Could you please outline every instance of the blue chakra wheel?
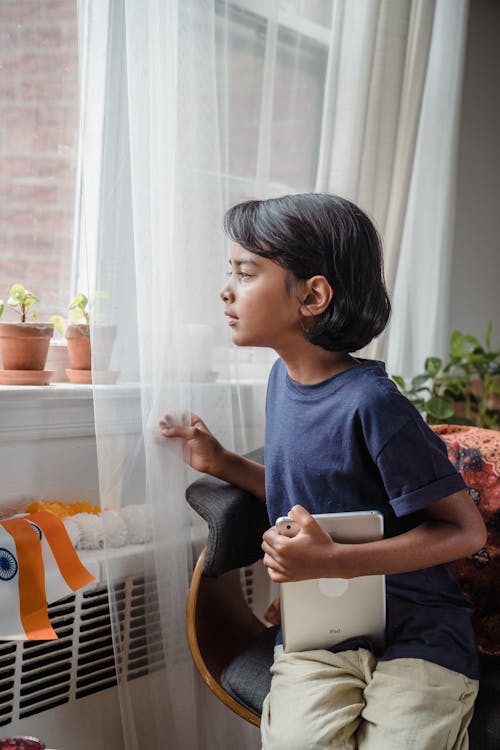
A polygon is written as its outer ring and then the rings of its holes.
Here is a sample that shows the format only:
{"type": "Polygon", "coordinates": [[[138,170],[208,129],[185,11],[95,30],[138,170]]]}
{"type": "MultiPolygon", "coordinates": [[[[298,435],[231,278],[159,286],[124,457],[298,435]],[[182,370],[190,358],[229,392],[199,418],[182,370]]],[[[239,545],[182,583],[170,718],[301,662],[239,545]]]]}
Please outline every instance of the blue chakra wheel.
{"type": "Polygon", "coordinates": [[[455,465],[457,470],[461,470],[466,469],[479,472],[483,470],[483,460],[480,451],[476,448],[461,448],[461,447],[453,451],[453,455],[455,459],[455,465]]]}
{"type": "Polygon", "coordinates": [[[16,559],[12,553],[8,550],[4,548],[0,548],[0,580],[9,580],[13,578],[16,574],[18,570],[18,564],[16,559]]]}
{"type": "Polygon", "coordinates": [[[479,506],[481,503],[481,496],[480,492],[476,489],[472,487],[467,487],[466,489],[467,493],[471,496],[476,506],[479,506]]]}
{"type": "Polygon", "coordinates": [[[42,537],[42,531],[40,527],[35,523],[31,521],[29,521],[30,524],[34,529],[38,535],[38,536],[41,541],[42,537]]]}

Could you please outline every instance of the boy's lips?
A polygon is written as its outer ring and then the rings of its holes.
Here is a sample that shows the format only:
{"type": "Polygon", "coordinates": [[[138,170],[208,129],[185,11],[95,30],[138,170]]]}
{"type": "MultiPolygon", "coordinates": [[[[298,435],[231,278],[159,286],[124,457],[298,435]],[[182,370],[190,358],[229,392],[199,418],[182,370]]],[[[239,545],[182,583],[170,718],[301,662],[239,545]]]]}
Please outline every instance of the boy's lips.
{"type": "Polygon", "coordinates": [[[230,326],[235,324],[238,320],[238,318],[232,314],[228,312],[223,313],[225,314],[225,315],[228,319],[227,321],[230,326]]]}

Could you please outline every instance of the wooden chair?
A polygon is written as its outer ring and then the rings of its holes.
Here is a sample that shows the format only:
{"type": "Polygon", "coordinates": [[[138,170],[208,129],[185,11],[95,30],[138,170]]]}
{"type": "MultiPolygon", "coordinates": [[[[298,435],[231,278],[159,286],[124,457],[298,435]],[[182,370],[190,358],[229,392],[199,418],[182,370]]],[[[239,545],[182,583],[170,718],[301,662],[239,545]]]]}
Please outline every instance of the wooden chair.
{"type": "MultiPolygon", "coordinates": [[[[192,508],[209,524],[207,545],[198,559],[189,590],[187,610],[187,628],[189,644],[196,667],[208,686],[221,701],[245,720],[259,727],[263,700],[269,689],[271,678],[269,670],[273,660],[275,628],[266,628],[254,614],[247,602],[241,587],[241,569],[253,564],[262,557],[261,543],[262,535],[269,525],[265,505],[244,491],[210,477],[202,477],[187,488],[186,497],[192,508]]],[[[470,750],[498,750],[500,746],[500,663],[489,660],[481,663],[481,683],[474,718],[469,729],[470,750]]],[[[248,453],[248,457],[263,464],[263,450],[248,453]]]]}
{"type": "MultiPolygon", "coordinates": [[[[268,629],[254,614],[247,602],[242,589],[240,569],[251,565],[262,557],[261,545],[262,535],[269,525],[266,506],[244,491],[211,477],[204,477],[188,487],[186,494],[189,504],[209,525],[207,545],[202,551],[196,564],[189,591],[187,609],[187,627],[188,641],[195,664],[202,678],[219,699],[244,719],[259,727],[262,700],[269,688],[270,678],[268,671],[273,659],[275,628],[268,629]],[[231,671],[237,669],[240,663],[244,664],[245,678],[240,690],[231,684],[231,671]],[[257,682],[262,687],[256,694],[253,690],[257,682]]],[[[263,451],[259,450],[247,455],[253,460],[263,463],[263,451]]]]}

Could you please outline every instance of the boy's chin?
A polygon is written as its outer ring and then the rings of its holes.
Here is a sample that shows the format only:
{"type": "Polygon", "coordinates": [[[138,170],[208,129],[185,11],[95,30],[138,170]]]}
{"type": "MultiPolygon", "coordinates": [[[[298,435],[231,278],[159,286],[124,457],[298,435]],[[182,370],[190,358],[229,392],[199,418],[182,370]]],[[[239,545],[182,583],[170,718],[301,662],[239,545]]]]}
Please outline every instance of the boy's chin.
{"type": "Polygon", "coordinates": [[[233,330],[231,339],[234,345],[240,347],[255,347],[264,346],[266,345],[255,340],[250,337],[238,332],[233,330]]]}

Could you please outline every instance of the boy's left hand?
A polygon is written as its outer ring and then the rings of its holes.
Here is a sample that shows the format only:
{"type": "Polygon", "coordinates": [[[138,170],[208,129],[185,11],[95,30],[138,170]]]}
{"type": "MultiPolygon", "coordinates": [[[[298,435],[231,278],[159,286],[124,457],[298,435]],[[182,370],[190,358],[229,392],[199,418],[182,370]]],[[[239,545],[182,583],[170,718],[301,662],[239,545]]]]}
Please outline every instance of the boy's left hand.
{"type": "Polygon", "coordinates": [[[272,580],[279,583],[325,577],[341,577],[340,572],[335,570],[335,558],[339,545],[333,541],[327,532],[323,530],[309,512],[300,505],[296,505],[287,513],[299,525],[300,530],[295,537],[290,538],[280,534],[274,526],[269,529],[264,533],[262,547],[264,554],[264,563],[272,580]]]}

